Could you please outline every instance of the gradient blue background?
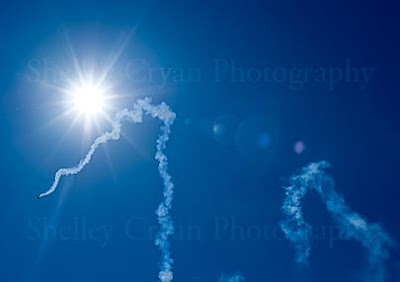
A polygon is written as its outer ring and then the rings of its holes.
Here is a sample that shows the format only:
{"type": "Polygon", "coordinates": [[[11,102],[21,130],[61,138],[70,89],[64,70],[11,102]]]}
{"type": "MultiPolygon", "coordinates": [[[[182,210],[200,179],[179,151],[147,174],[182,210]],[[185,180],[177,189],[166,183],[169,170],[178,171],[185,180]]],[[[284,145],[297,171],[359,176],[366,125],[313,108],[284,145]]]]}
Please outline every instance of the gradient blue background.
{"type": "MultiPolygon", "coordinates": [[[[357,242],[338,241],[330,248],[329,237],[315,242],[309,267],[304,269],[296,266],[292,247],[277,234],[274,238],[253,240],[247,236],[242,240],[225,231],[218,240],[216,221],[228,223],[231,229],[233,220],[247,231],[250,226],[275,228],[281,218],[280,206],[284,196],[282,187],[292,173],[310,161],[327,160],[333,164],[332,172],[339,191],[353,208],[372,221],[380,221],[394,238],[400,238],[398,222],[400,135],[398,122],[400,105],[398,77],[399,73],[398,6],[392,1],[203,1],[87,1],[10,1],[2,3],[0,11],[0,127],[1,137],[0,274],[0,281],[59,281],[157,281],[159,254],[151,239],[133,240],[127,238],[124,228],[129,218],[141,218],[135,232],[142,235],[146,227],[156,225],[154,211],[161,198],[161,184],[153,157],[158,123],[149,119],[137,126],[126,125],[124,140],[107,144],[95,154],[93,161],[80,175],[63,179],[59,191],[39,202],[34,195],[49,188],[56,168],[76,164],[96,135],[96,131],[87,132],[79,122],[67,133],[72,117],[55,120],[65,109],[57,103],[61,94],[33,79],[31,63],[48,61],[63,67],[73,67],[68,45],[72,45],[79,60],[89,59],[106,64],[135,26],[136,28],[115,66],[123,70],[129,60],[144,59],[154,66],[181,68],[195,67],[201,69],[203,77],[197,82],[157,84],[132,82],[122,78],[123,72],[113,76],[113,82],[124,97],[118,101],[118,106],[131,103],[138,97],[151,96],[157,101],[166,100],[178,115],[167,150],[170,160],[170,170],[177,188],[172,215],[177,225],[186,228],[195,226],[201,231],[201,238],[192,241],[187,235],[174,240],[172,248],[176,281],[216,281],[221,273],[242,273],[248,281],[357,281],[365,264],[365,254],[357,242]],[[352,83],[339,82],[333,91],[322,84],[306,83],[302,89],[293,90],[283,83],[215,81],[214,59],[231,60],[244,67],[272,67],[343,66],[348,57],[355,66],[375,67],[374,75],[364,89],[352,83]],[[53,226],[73,226],[74,218],[86,219],[88,228],[112,224],[116,231],[105,246],[93,240],[62,240],[59,236],[54,240],[45,237],[42,229],[44,221],[53,226]],[[304,142],[306,150],[300,155],[294,153],[293,146],[298,139],[304,142]],[[260,134],[267,134],[269,141],[259,145],[260,134]]],[[[306,217],[315,226],[333,226],[317,196],[311,195],[306,201],[306,217]]],[[[391,281],[400,281],[400,256],[395,248],[388,264],[391,281]]],[[[101,130],[110,128],[104,122],[101,130]]]]}

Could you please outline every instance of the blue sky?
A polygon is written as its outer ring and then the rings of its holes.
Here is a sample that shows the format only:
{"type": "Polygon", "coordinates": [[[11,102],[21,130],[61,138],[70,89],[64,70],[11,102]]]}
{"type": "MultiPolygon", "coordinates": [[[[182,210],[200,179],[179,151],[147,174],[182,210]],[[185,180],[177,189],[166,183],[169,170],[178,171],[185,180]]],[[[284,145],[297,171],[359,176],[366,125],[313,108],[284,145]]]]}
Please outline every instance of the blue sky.
{"type": "MultiPolygon", "coordinates": [[[[352,208],[372,222],[379,222],[395,239],[400,237],[398,222],[398,160],[400,156],[399,106],[397,18],[397,4],[386,2],[311,1],[295,1],[96,1],[15,1],[3,4],[0,13],[0,90],[1,169],[3,198],[0,216],[0,281],[13,281],[156,281],[160,257],[152,239],[157,224],[154,212],[161,198],[162,185],[154,156],[159,123],[149,118],[139,125],[127,124],[124,128],[124,137],[101,148],[81,174],[63,179],[56,193],[38,202],[35,195],[49,188],[57,168],[75,165],[86,152],[96,136],[111,127],[105,120],[99,120],[98,128],[86,125],[82,119],[70,126],[76,115],[59,116],[66,110],[62,93],[53,86],[66,87],[65,73],[74,78],[77,74],[74,64],[75,58],[85,72],[93,70],[96,76],[114,61],[107,83],[118,98],[113,101],[114,109],[130,107],[136,99],[150,96],[155,102],[166,101],[178,115],[166,151],[170,160],[169,169],[176,187],[172,215],[177,227],[176,238],[172,241],[175,281],[214,282],[222,274],[240,273],[249,281],[299,282],[306,281],[360,281],[366,258],[364,251],[357,242],[338,239],[334,223],[317,196],[312,193],[305,199],[305,216],[312,225],[327,233],[315,239],[308,268],[296,265],[294,251],[279,229],[284,189],[290,176],[309,162],[324,160],[330,161],[337,190],[352,208]],[[297,141],[305,147],[296,153],[294,148],[297,141]]],[[[395,247],[387,264],[390,281],[400,281],[400,257],[395,247]]]]}

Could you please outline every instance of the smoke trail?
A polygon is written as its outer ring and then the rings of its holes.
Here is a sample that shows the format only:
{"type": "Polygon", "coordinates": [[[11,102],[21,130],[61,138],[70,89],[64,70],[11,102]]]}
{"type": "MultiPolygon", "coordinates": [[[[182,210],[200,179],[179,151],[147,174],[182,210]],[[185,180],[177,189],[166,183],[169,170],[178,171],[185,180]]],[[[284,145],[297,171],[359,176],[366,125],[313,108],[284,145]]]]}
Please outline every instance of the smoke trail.
{"type": "Polygon", "coordinates": [[[221,282],[243,282],[245,281],[243,276],[239,274],[235,274],[231,276],[228,276],[224,274],[222,274],[218,281],[221,282]]]}
{"type": "Polygon", "coordinates": [[[284,214],[286,215],[286,220],[281,223],[281,227],[287,238],[293,244],[296,249],[296,258],[299,263],[308,263],[308,259],[311,251],[312,228],[304,219],[302,209],[302,200],[307,193],[307,190],[320,182],[320,169],[327,167],[327,163],[323,162],[318,163],[313,163],[302,169],[300,174],[291,177],[289,186],[285,187],[286,193],[286,197],[284,201],[282,209],[284,214]]]}
{"type": "Polygon", "coordinates": [[[170,215],[172,204],[174,190],[174,186],[171,180],[171,177],[167,171],[168,165],[168,161],[167,156],[163,153],[170,134],[170,127],[173,123],[176,115],[164,102],[158,105],[152,105],[150,98],[137,101],[132,110],[123,109],[116,114],[112,123],[113,129],[109,132],[107,132],[97,138],[91,146],[87,154],[76,166],[69,168],[61,168],[56,172],[53,184],[47,191],[37,195],[38,199],[52,194],[58,186],[61,177],[71,175],[78,174],[90,162],[92,157],[99,145],[106,143],[111,140],[120,140],[122,123],[125,120],[130,122],[137,123],[142,122],[143,114],[147,114],[154,118],[160,119],[163,123],[161,127],[161,133],[156,142],[156,153],[155,158],[158,162],[158,170],[163,180],[163,199],[156,211],[160,228],[156,238],[155,243],[160,249],[162,257],[162,261],[160,266],[159,279],[163,282],[168,282],[173,280],[173,274],[172,270],[173,260],[171,256],[169,238],[174,232],[174,225],[170,215]]]}
{"type": "Polygon", "coordinates": [[[331,166],[328,162],[323,161],[316,163],[312,163],[302,169],[299,175],[295,175],[290,178],[290,185],[285,187],[286,195],[282,209],[287,218],[281,223],[281,227],[287,239],[295,246],[297,254],[297,261],[301,263],[307,263],[310,254],[312,234],[312,228],[304,219],[302,211],[302,201],[309,189],[313,189],[318,193],[334,221],[338,224],[341,234],[347,238],[359,241],[368,254],[368,268],[365,274],[365,281],[372,282],[378,282],[385,281],[386,274],[384,265],[389,255],[389,248],[393,246],[393,242],[389,235],[384,231],[380,225],[368,222],[346,204],[344,198],[335,192],[335,186],[332,177],[325,173],[325,169],[331,166]]]}

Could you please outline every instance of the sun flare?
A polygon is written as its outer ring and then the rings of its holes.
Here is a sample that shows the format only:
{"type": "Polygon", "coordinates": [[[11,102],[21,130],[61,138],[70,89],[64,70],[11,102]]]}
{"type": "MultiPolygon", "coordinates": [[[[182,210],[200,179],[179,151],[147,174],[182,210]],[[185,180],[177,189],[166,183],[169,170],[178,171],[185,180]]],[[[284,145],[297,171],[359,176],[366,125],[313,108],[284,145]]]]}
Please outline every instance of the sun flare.
{"type": "Polygon", "coordinates": [[[104,110],[105,102],[105,95],[104,90],[95,85],[87,84],[78,87],[74,90],[73,95],[73,103],[74,107],[78,112],[87,116],[92,116],[100,113],[104,110]]]}

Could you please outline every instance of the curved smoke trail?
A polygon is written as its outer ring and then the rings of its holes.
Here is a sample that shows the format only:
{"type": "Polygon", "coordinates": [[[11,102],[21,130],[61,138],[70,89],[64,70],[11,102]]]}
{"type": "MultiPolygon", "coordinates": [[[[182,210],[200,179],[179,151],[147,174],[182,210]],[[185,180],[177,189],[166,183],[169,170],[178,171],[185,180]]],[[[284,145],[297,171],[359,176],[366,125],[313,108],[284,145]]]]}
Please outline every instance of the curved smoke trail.
{"type": "Polygon", "coordinates": [[[346,203],[343,197],[335,192],[335,186],[332,177],[325,173],[325,169],[331,166],[328,162],[323,161],[316,163],[312,163],[302,169],[299,174],[291,177],[289,186],[285,187],[286,195],[282,209],[287,218],[281,223],[281,227],[287,239],[296,247],[297,257],[298,263],[307,263],[310,254],[312,235],[312,227],[304,219],[302,209],[302,200],[306,195],[308,190],[313,189],[318,193],[334,221],[338,224],[341,234],[346,238],[353,239],[359,241],[368,254],[368,268],[365,274],[365,281],[372,282],[380,282],[385,281],[386,273],[384,265],[389,255],[389,249],[394,244],[390,237],[379,224],[369,223],[361,216],[352,210],[346,203]]]}
{"type": "Polygon", "coordinates": [[[173,280],[173,274],[172,270],[173,260],[171,256],[169,238],[174,232],[174,225],[170,215],[172,204],[174,188],[171,178],[167,170],[168,166],[168,161],[167,156],[163,153],[170,134],[170,128],[175,119],[176,115],[165,103],[154,105],[151,104],[151,99],[147,98],[138,100],[134,105],[132,110],[124,109],[118,112],[112,122],[113,129],[109,132],[104,133],[95,140],[87,154],[76,166],[69,168],[62,168],[57,171],[52,186],[46,191],[36,196],[40,198],[47,196],[53,193],[58,186],[61,177],[71,175],[77,174],[83,170],[86,165],[90,162],[93,155],[98,147],[102,144],[106,143],[111,140],[116,140],[120,139],[121,133],[122,122],[125,121],[136,123],[142,122],[143,114],[147,114],[154,118],[160,119],[163,123],[161,127],[161,133],[158,138],[156,144],[156,153],[155,158],[158,162],[158,170],[163,180],[164,191],[163,192],[163,199],[156,212],[160,226],[159,232],[156,238],[155,243],[160,249],[162,257],[162,261],[160,267],[159,279],[163,282],[168,282],[173,280]]]}
{"type": "Polygon", "coordinates": [[[243,282],[245,281],[243,276],[239,274],[235,274],[231,276],[230,276],[223,274],[222,274],[218,281],[221,282],[243,282]]]}

